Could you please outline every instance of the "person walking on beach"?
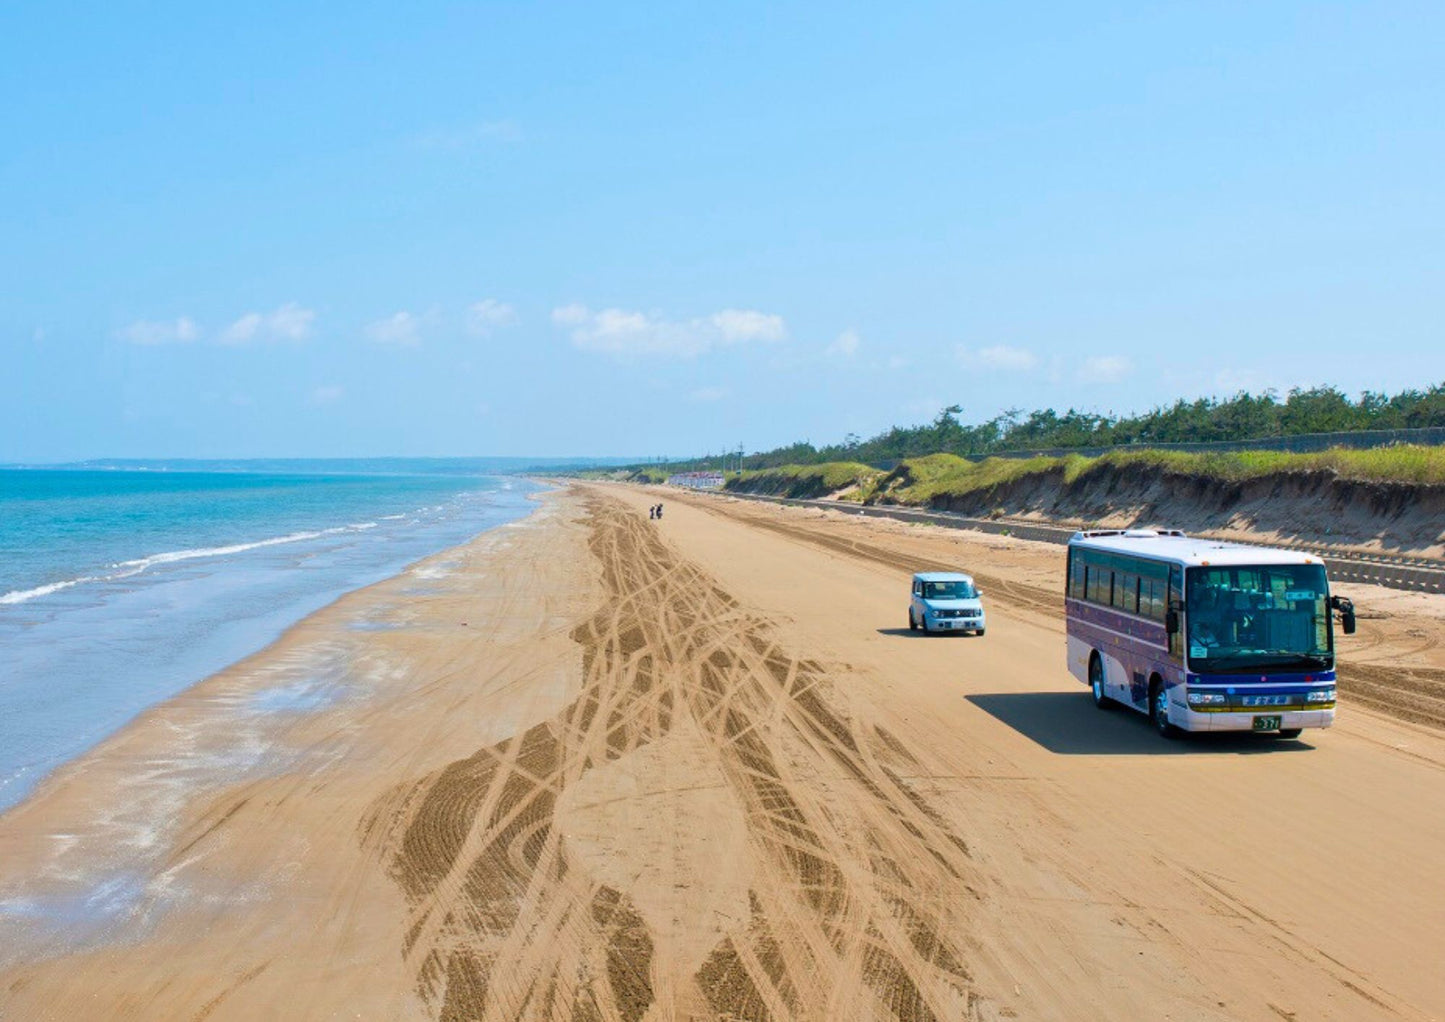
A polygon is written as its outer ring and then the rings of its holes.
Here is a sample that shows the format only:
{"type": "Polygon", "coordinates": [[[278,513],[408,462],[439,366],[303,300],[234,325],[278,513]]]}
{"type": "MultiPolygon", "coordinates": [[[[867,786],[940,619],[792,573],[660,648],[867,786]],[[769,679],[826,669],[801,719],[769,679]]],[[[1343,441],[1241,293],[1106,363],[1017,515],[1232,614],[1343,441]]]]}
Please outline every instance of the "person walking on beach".
{"type": "Polygon", "coordinates": [[[660,520],[663,516],[663,506],[660,502],[656,507],[656,518],[660,520]]]}
{"type": "Polygon", "coordinates": [[[656,506],[654,505],[649,507],[649,519],[656,519],[656,506]]]}

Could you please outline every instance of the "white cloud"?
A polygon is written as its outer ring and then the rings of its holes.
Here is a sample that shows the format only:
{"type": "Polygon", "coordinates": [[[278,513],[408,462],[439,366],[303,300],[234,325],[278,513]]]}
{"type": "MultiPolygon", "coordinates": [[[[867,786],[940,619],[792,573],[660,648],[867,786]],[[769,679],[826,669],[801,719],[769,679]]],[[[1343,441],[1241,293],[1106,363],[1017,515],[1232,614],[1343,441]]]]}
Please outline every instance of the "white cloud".
{"type": "Polygon", "coordinates": [[[721,401],[729,397],[731,393],[727,387],[717,386],[709,386],[693,390],[688,397],[691,401],[700,403],[721,401]]]}
{"type": "Polygon", "coordinates": [[[301,341],[310,336],[316,313],[293,302],[283,305],[270,313],[252,312],[246,313],[221,332],[218,341],[223,344],[242,345],[254,342],[285,341],[301,341]]]}
{"type": "Polygon", "coordinates": [[[777,342],[787,338],[786,325],[780,316],[749,310],[727,309],[706,317],[682,321],[670,320],[659,315],[614,308],[593,311],[580,303],[555,308],[551,317],[555,324],[568,330],[573,344],[580,349],[624,357],[651,355],[674,357],[695,357],[715,348],[754,341],[777,342]]]}
{"type": "Polygon", "coordinates": [[[231,344],[243,344],[253,340],[261,328],[263,319],[262,314],[254,312],[243,315],[223,331],[220,338],[222,343],[231,344]]]}
{"type": "Polygon", "coordinates": [[[1114,355],[1107,356],[1091,356],[1085,360],[1079,372],[1079,379],[1084,382],[1097,383],[1113,383],[1121,380],[1132,371],[1133,365],[1127,357],[1114,355]]]}
{"type": "Polygon", "coordinates": [[[1029,371],[1037,366],[1039,360],[1034,353],[1026,349],[1003,345],[995,345],[976,350],[960,346],[956,352],[960,362],[967,366],[980,365],[986,368],[1003,371],[1029,371]]]}
{"type": "Polygon", "coordinates": [[[152,346],[175,343],[184,343],[194,341],[200,334],[194,321],[187,317],[180,317],[173,321],[136,321],[118,332],[119,337],[131,343],[144,346],[152,346]]]}
{"type": "Polygon", "coordinates": [[[724,343],[735,343],[753,340],[773,342],[784,340],[787,335],[785,324],[781,316],[749,310],[725,309],[711,316],[712,323],[722,335],[724,343]]]}
{"type": "Polygon", "coordinates": [[[468,309],[466,318],[468,331],[477,336],[488,336],[493,330],[515,325],[518,321],[518,317],[513,307],[496,299],[488,298],[471,305],[468,309]]]}
{"type": "Polygon", "coordinates": [[[826,354],[834,358],[851,359],[857,354],[861,344],[861,339],[858,333],[851,329],[846,329],[826,347],[826,354]]]}
{"type": "Polygon", "coordinates": [[[587,308],[580,304],[574,303],[553,309],[551,317],[554,323],[560,326],[577,326],[586,322],[589,316],[587,308]]]}
{"type": "Polygon", "coordinates": [[[1030,351],[1005,345],[997,345],[981,349],[978,353],[979,361],[992,368],[1007,370],[1024,371],[1034,368],[1038,363],[1038,357],[1030,351]]]}
{"type": "Polygon", "coordinates": [[[342,386],[334,384],[328,384],[314,388],[309,397],[309,403],[318,406],[335,403],[343,397],[345,392],[342,386]]]}
{"type": "Polygon", "coordinates": [[[366,334],[374,343],[399,347],[418,347],[421,340],[419,323],[417,317],[406,311],[400,311],[392,315],[369,324],[365,329],[366,334]]]}

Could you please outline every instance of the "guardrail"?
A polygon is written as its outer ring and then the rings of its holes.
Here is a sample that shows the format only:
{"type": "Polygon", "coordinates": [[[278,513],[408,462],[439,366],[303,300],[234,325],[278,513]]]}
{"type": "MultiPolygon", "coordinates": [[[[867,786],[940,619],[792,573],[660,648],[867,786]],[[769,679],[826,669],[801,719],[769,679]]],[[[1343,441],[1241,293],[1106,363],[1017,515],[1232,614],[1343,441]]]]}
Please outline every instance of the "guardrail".
{"type": "MultiPolygon", "coordinates": [[[[794,506],[812,507],[869,517],[928,523],[950,528],[966,529],[1048,543],[1065,544],[1078,529],[1005,519],[976,518],[952,512],[915,509],[891,505],[851,505],[837,501],[780,497],[769,495],[721,491],[721,496],[794,506]]],[[[1333,579],[1380,585],[1395,589],[1438,593],[1445,592],[1445,562],[1424,558],[1393,558],[1386,555],[1345,552],[1299,543],[1281,542],[1270,545],[1308,552],[1321,558],[1333,579]]],[[[1204,538],[1225,538],[1199,534],[1204,538]]]]}

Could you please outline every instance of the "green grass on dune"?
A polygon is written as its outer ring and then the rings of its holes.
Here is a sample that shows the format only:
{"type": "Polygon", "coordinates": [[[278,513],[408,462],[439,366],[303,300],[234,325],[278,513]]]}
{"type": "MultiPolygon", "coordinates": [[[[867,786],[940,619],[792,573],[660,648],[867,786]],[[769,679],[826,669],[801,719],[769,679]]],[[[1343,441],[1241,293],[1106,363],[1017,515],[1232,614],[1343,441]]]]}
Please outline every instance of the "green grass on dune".
{"type": "Polygon", "coordinates": [[[1090,462],[1123,465],[1137,462],[1184,474],[1230,481],[1240,481],[1273,474],[1321,471],[1331,471],[1341,478],[1350,480],[1438,485],[1445,484],[1445,446],[1394,445],[1364,450],[1337,448],[1319,452],[1301,453],[1270,451],[1212,452],[1208,453],[1152,450],[1112,452],[1094,459],[1065,459],[1079,463],[1066,470],[1066,478],[1076,478],[1091,467],[1090,462]]]}
{"type": "MultiPolygon", "coordinates": [[[[865,488],[885,473],[862,464],[850,462],[833,462],[811,465],[782,466],[770,469],[745,471],[730,477],[727,486],[731,489],[795,497],[823,496],[854,486],[865,488]]],[[[859,499],[855,493],[850,499],[859,499]]]]}
{"type": "Polygon", "coordinates": [[[1116,451],[1092,458],[1075,455],[1021,459],[991,458],[975,463],[950,454],[937,454],[906,460],[891,474],[849,461],[748,471],[729,481],[729,488],[789,496],[821,496],[856,486],[844,499],[871,500],[881,497],[904,504],[927,504],[941,498],[976,494],[1027,477],[1061,470],[1063,483],[1070,484],[1093,472],[1137,466],[1192,477],[1234,482],[1278,474],[1327,471],[1353,481],[1445,485],[1445,446],[1397,445],[1366,450],[1336,449],[1312,453],[1257,451],[1206,453],[1149,449],[1116,451]]]}
{"type": "Polygon", "coordinates": [[[1076,458],[1039,457],[1023,459],[991,458],[975,463],[950,454],[937,454],[907,460],[886,480],[881,482],[876,491],[903,503],[926,503],[939,496],[977,492],[1032,475],[1048,471],[1076,458]]]}

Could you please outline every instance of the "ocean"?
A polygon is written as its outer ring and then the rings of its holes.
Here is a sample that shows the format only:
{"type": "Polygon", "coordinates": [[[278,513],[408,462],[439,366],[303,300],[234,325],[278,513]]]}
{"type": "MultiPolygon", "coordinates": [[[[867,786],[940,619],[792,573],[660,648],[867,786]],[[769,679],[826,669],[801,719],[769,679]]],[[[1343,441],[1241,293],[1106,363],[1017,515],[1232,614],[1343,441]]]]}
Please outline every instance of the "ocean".
{"type": "Polygon", "coordinates": [[[398,573],[405,565],[529,513],[535,485],[519,479],[442,474],[420,464],[415,472],[379,474],[105,470],[0,469],[0,811],[20,801],[54,768],[84,752],[140,712],[269,644],[292,624],[344,593],[398,573]]]}

